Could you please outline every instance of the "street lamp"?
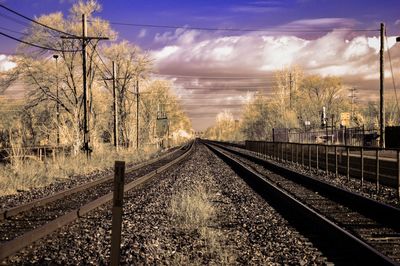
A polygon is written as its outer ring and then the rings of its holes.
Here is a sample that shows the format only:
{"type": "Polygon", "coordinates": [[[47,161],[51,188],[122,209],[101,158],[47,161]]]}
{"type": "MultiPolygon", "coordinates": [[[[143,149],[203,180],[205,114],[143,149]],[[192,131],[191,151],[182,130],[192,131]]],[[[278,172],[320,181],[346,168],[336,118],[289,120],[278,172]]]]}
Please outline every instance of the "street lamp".
{"type": "Polygon", "coordinates": [[[58,70],[58,57],[60,57],[56,54],[54,54],[53,57],[55,59],[56,65],[56,111],[57,129],[57,141],[56,139],[57,147],[58,147],[60,143],[59,132],[59,96],[59,87],[58,70]]]}

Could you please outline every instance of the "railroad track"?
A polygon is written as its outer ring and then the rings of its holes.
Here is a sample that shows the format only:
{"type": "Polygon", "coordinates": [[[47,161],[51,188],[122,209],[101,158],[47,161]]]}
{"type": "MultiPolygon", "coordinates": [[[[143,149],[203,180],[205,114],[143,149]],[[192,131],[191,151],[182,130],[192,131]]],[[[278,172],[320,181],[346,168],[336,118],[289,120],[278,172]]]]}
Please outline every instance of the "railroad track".
{"type": "Polygon", "coordinates": [[[281,161],[292,162],[316,169],[329,172],[336,175],[341,174],[348,177],[355,178],[377,183],[378,185],[384,185],[388,187],[392,187],[400,191],[400,152],[397,150],[386,150],[386,152],[391,152],[391,155],[386,154],[386,157],[378,148],[368,147],[351,147],[336,145],[310,144],[299,143],[279,142],[247,141],[245,145],[230,144],[228,145],[246,149],[276,160],[281,161]]]}
{"type": "MultiPolygon", "coordinates": [[[[59,228],[77,219],[81,218],[90,211],[104,204],[112,199],[113,181],[113,173],[109,176],[63,191],[57,193],[35,201],[5,210],[0,212],[0,261],[32,243],[37,240],[53,232],[59,228]]],[[[193,143],[189,143],[170,153],[135,166],[127,170],[125,176],[125,192],[147,182],[155,175],[162,172],[168,168],[182,160],[189,154],[193,147],[193,143]]]]}
{"type": "Polygon", "coordinates": [[[391,206],[363,197],[359,195],[333,186],[325,182],[297,172],[274,163],[221,145],[211,145],[207,143],[208,147],[225,161],[257,191],[265,198],[292,223],[309,237],[334,261],[341,263],[356,263],[372,265],[395,265],[400,263],[400,210],[391,206]]]}

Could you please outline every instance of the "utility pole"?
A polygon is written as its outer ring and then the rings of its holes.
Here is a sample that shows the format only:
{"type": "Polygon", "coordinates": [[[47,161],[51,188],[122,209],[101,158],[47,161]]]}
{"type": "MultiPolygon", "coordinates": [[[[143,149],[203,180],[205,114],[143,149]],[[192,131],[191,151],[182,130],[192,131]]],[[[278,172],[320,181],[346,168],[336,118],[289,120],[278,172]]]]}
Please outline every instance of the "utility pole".
{"type": "Polygon", "coordinates": [[[385,112],[384,93],[384,41],[385,27],[384,23],[381,23],[380,28],[380,146],[381,148],[385,148],[385,112]]]}
{"type": "Polygon", "coordinates": [[[117,101],[116,82],[116,70],[115,63],[116,62],[112,61],[112,72],[113,98],[113,104],[114,114],[113,112],[114,118],[114,145],[117,151],[118,149],[118,106],[117,101]]]}
{"type": "Polygon", "coordinates": [[[87,26],[86,15],[82,13],[82,56],[83,84],[83,95],[84,117],[84,146],[83,148],[86,153],[86,154],[88,158],[90,153],[89,144],[90,140],[88,120],[89,113],[88,110],[89,103],[88,102],[87,79],[87,67],[86,58],[87,30],[87,26]]]}
{"type": "Polygon", "coordinates": [[[110,78],[106,78],[103,80],[111,80],[112,82],[113,105],[113,142],[114,146],[118,151],[119,141],[118,122],[118,101],[117,88],[116,84],[118,79],[120,79],[121,78],[117,78],[115,61],[112,61],[112,77],[110,78]]]}
{"type": "Polygon", "coordinates": [[[58,68],[58,57],[60,57],[56,54],[54,54],[53,57],[55,59],[56,63],[56,100],[56,114],[57,128],[57,132],[56,141],[57,147],[58,147],[60,143],[60,139],[59,137],[60,133],[59,128],[59,118],[60,114],[59,105],[59,85],[58,68]]]}
{"type": "Polygon", "coordinates": [[[84,142],[83,149],[89,159],[90,153],[90,148],[89,119],[89,112],[88,108],[89,106],[89,100],[87,86],[87,70],[86,47],[88,42],[93,39],[100,40],[107,40],[110,38],[104,37],[87,37],[87,22],[86,15],[82,14],[82,37],[76,36],[61,36],[61,38],[66,39],[78,39],[82,41],[82,61],[83,83],[83,99],[84,123],[84,142]]]}
{"type": "Polygon", "coordinates": [[[292,72],[290,72],[289,75],[289,105],[291,111],[292,108],[292,83],[293,85],[292,80],[292,72]]]}
{"type": "Polygon", "coordinates": [[[355,97],[356,88],[350,88],[349,90],[351,91],[351,95],[349,96],[351,99],[351,121],[353,120],[354,114],[354,106],[356,95],[355,97]]]}
{"type": "Polygon", "coordinates": [[[136,84],[136,119],[137,117],[136,126],[137,140],[136,145],[137,151],[139,148],[139,77],[137,77],[136,84]]]}

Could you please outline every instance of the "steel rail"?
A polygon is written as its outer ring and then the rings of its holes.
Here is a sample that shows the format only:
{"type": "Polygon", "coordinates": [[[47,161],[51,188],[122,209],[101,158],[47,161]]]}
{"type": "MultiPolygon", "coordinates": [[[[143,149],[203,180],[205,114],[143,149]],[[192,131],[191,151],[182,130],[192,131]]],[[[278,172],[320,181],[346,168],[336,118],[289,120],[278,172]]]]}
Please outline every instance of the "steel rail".
{"type": "MultiPolygon", "coordinates": [[[[0,261],[1,261],[38,240],[50,234],[64,226],[80,218],[84,215],[91,211],[112,200],[113,192],[107,194],[100,197],[93,201],[86,204],[55,219],[37,228],[0,245],[0,261]]],[[[194,145],[192,141],[189,147],[185,146],[180,149],[187,149],[182,155],[170,162],[147,174],[140,177],[125,185],[124,192],[126,192],[139,186],[144,184],[157,174],[161,173],[169,168],[185,159],[192,153],[194,145]]]]}
{"type": "Polygon", "coordinates": [[[301,219],[303,227],[305,220],[308,227],[317,229],[325,237],[334,243],[339,245],[352,255],[352,258],[362,263],[370,265],[397,265],[395,262],[365,242],[344,229],[306,205],[284,190],[279,187],[259,173],[230,155],[220,147],[218,147],[209,143],[205,143],[216,155],[222,159],[256,191],[269,201],[273,203],[274,207],[280,212],[287,212],[294,219],[301,219]]]}
{"type": "MultiPolygon", "coordinates": [[[[113,179],[113,174],[108,174],[106,177],[79,185],[73,188],[64,190],[51,195],[46,196],[24,204],[3,210],[0,210],[0,222],[4,220],[12,217],[17,215],[22,212],[27,211],[31,209],[36,207],[43,206],[50,203],[64,198],[68,196],[85,190],[111,180],[113,179]]],[[[127,170],[127,174],[149,165],[163,159],[176,153],[183,148],[183,146],[180,148],[168,153],[164,154],[163,155],[135,165],[127,170]]]]}
{"type": "Polygon", "coordinates": [[[258,157],[235,150],[220,144],[216,145],[232,153],[252,161],[257,164],[265,167],[271,171],[299,184],[303,185],[308,188],[316,190],[321,194],[327,197],[336,199],[335,201],[357,210],[362,214],[393,228],[400,230],[400,209],[373,199],[365,197],[359,194],[333,185],[326,181],[318,179],[304,173],[301,173],[268,160],[263,159],[258,157]]]}

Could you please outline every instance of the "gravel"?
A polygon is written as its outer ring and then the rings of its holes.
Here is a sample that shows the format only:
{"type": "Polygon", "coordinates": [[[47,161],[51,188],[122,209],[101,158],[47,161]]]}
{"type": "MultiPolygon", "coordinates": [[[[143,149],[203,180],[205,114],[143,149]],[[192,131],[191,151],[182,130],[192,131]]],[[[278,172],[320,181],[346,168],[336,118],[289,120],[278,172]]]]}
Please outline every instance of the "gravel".
{"type": "MultiPolygon", "coordinates": [[[[293,169],[298,172],[330,183],[331,184],[349,191],[355,192],[364,196],[387,204],[399,208],[400,206],[400,202],[397,196],[397,193],[395,189],[381,184],[379,194],[376,193],[376,184],[372,182],[365,180],[362,189],[360,179],[352,178],[348,181],[346,176],[339,174],[337,178],[335,177],[334,173],[329,172],[328,176],[325,171],[321,170],[321,169],[317,171],[315,168],[308,169],[308,166],[303,166],[300,164],[289,162],[280,162],[267,158],[276,164],[289,168],[293,169]]],[[[233,149],[255,155],[255,153],[239,148],[233,148],[233,149]]]]}
{"type": "MultiPolygon", "coordinates": [[[[42,198],[47,196],[67,189],[71,189],[79,185],[93,181],[99,179],[108,175],[112,173],[113,169],[112,168],[108,168],[101,171],[95,171],[90,174],[86,175],[76,175],[69,178],[58,179],[57,181],[47,186],[43,187],[33,188],[29,190],[25,191],[21,191],[16,194],[3,196],[0,196],[0,209],[6,209],[10,208],[42,198]]],[[[161,155],[157,153],[149,157],[152,158],[161,155]]],[[[140,162],[140,161],[127,165],[130,167],[140,162]]],[[[142,158],[146,160],[150,158],[142,158]]]]}
{"type": "MultiPolygon", "coordinates": [[[[151,182],[126,194],[124,201],[124,216],[121,249],[121,258],[122,264],[136,265],[149,264],[178,265],[197,264],[228,265],[280,265],[285,264],[308,265],[319,265],[328,263],[326,258],[304,237],[291,227],[287,221],[283,218],[259,196],[225,164],[202,145],[197,145],[194,154],[184,162],[159,176],[151,182]],[[186,226],[171,211],[171,202],[179,195],[190,190],[194,185],[203,187],[209,201],[214,211],[204,224],[198,227],[186,226]]],[[[24,265],[108,265],[110,257],[111,217],[111,206],[108,204],[90,213],[86,217],[37,242],[35,246],[27,248],[3,262],[3,264],[24,265]]]]}

